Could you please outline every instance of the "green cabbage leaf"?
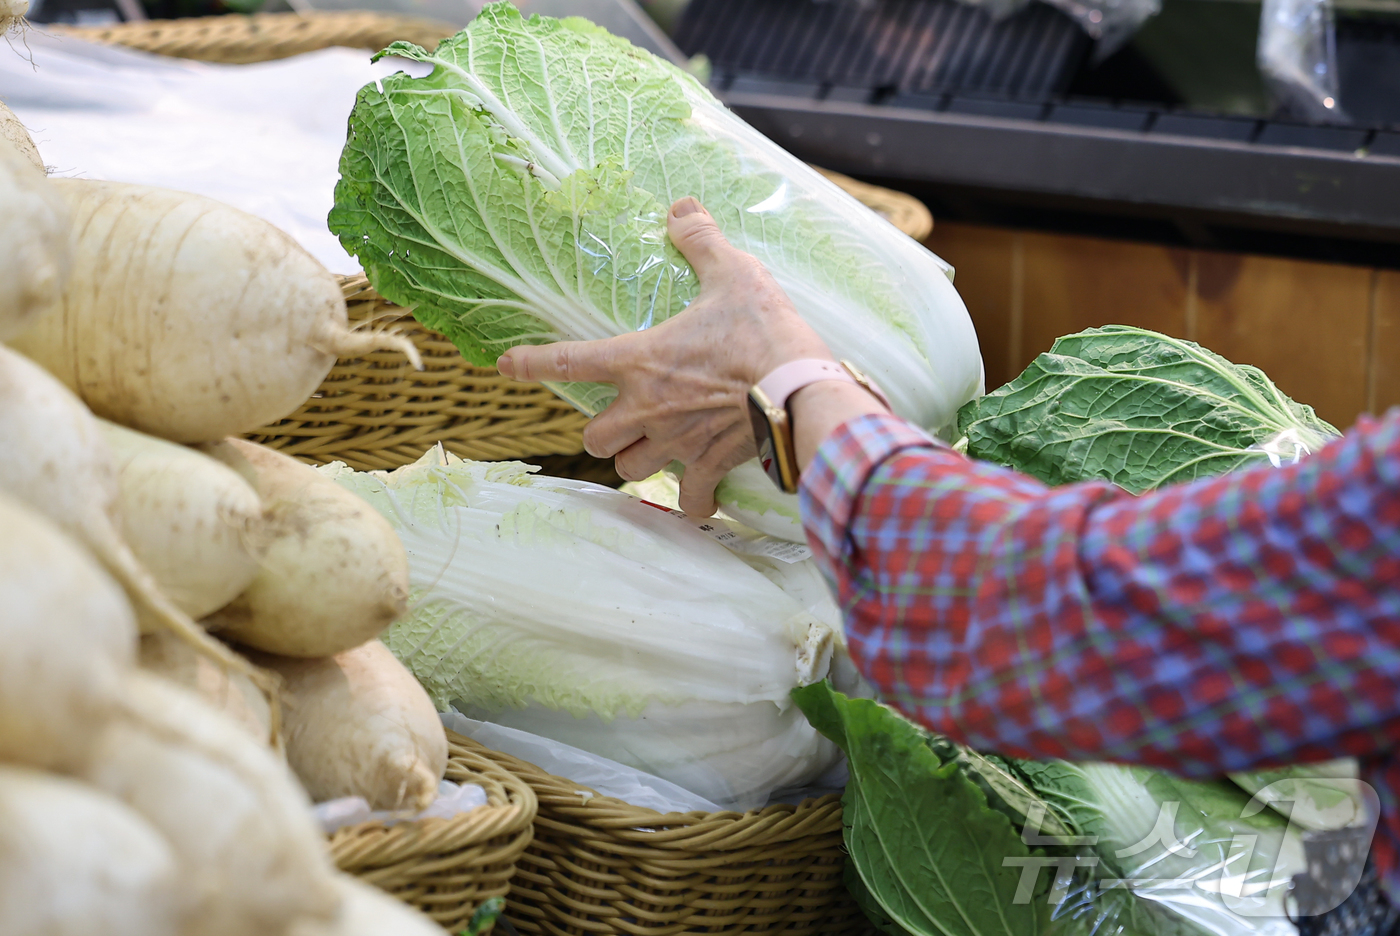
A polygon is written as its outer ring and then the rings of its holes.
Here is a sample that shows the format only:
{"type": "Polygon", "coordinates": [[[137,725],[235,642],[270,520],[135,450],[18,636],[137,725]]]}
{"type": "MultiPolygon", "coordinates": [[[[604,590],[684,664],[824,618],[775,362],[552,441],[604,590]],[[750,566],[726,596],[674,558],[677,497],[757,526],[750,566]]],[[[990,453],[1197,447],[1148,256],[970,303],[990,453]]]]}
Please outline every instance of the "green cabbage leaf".
{"type": "Polygon", "coordinates": [[[1136,494],[1175,482],[1220,474],[1254,464],[1294,462],[1340,434],[1309,407],[1290,400],[1257,368],[1236,364],[1193,343],[1131,326],[1110,325],[1062,337],[1013,381],[964,406],[958,416],[968,455],[1014,468],[1052,485],[1104,478],[1136,494]]]}

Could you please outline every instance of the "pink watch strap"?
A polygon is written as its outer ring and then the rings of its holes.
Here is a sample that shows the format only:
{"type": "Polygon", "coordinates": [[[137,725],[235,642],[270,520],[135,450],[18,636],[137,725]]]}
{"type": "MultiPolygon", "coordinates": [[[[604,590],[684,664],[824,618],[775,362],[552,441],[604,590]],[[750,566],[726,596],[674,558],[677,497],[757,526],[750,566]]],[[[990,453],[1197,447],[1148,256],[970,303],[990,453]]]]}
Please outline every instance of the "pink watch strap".
{"type": "MultiPolygon", "coordinates": [[[[862,386],[842,364],[833,361],[820,359],[801,359],[778,366],[757,384],[760,391],[777,407],[786,408],[789,397],[799,389],[814,383],[830,380],[835,380],[862,386]]],[[[889,409],[889,404],[884,395],[871,381],[867,388],[889,409]]]]}

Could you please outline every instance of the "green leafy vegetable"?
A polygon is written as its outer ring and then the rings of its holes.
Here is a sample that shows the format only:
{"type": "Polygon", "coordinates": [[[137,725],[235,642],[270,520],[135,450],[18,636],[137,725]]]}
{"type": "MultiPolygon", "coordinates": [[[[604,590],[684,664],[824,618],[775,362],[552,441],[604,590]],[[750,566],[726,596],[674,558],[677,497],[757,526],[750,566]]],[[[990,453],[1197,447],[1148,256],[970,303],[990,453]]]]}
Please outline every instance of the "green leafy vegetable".
{"type": "Polygon", "coordinates": [[[815,727],[847,752],[850,774],[844,799],[847,846],[866,898],[873,900],[890,924],[908,933],[947,936],[1033,936],[1043,930],[1048,909],[1043,899],[1015,900],[1022,868],[1002,863],[1004,858],[1025,858],[1032,855],[1010,818],[990,805],[982,788],[966,775],[956,760],[943,761],[930,745],[929,734],[879,702],[845,697],[823,682],[794,690],[792,696],[815,727]]]}
{"type": "MultiPolygon", "coordinates": [[[[698,196],[732,243],[762,260],[805,318],[837,353],[849,358],[879,382],[899,412],[925,428],[952,432],[957,407],[981,390],[981,363],[971,322],[939,259],[727,111],[694,77],[580,19],[522,18],[510,3],[492,3],[463,31],[431,51],[397,42],[384,51],[434,66],[427,78],[397,74],[361,90],[350,123],[330,225],[379,291],[449,337],[473,363],[488,365],[513,345],[565,339],[595,339],[647,328],[680,312],[697,294],[696,276],[666,238],[666,213],[675,198],[698,196]]],[[[568,385],[553,388],[583,411],[596,414],[612,397],[611,387],[568,385]]],[[[749,510],[761,518],[779,499],[759,472],[765,503],[749,510]]]]}
{"type": "Polygon", "coordinates": [[[1257,368],[1234,364],[1196,344],[1139,328],[1114,325],[1062,337],[1012,382],[963,407],[958,417],[969,455],[1015,468],[1052,485],[1091,479],[1107,479],[1134,493],[1176,482],[1223,473],[1251,464],[1290,461],[1320,448],[1339,433],[1307,407],[1289,399],[1257,368]]]}
{"type": "Polygon", "coordinates": [[[1278,814],[1250,804],[1250,798],[1228,782],[1191,782],[1145,768],[1057,761],[1031,762],[980,754],[923,730],[879,702],[849,699],[823,682],[794,690],[792,695],[814,726],[846,752],[851,773],[844,802],[853,895],[881,931],[919,936],[982,936],[1005,933],[1057,936],[1294,936],[1282,906],[1291,877],[1303,867],[1301,841],[1278,814]]]}
{"type": "Polygon", "coordinates": [[[490,931],[504,910],[504,900],[499,897],[491,897],[482,903],[474,912],[466,928],[461,931],[457,936],[482,936],[490,931]]]}

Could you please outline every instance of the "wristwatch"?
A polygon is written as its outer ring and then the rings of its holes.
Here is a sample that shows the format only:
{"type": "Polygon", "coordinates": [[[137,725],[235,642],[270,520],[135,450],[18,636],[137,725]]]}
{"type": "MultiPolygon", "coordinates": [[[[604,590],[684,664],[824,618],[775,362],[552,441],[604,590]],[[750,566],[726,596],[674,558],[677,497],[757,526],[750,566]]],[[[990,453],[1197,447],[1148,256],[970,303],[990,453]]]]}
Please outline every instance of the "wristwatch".
{"type": "Polygon", "coordinates": [[[748,391],[747,403],[760,463],[768,476],[778,488],[787,493],[796,493],[799,471],[793,438],[792,419],[787,406],[789,400],[796,391],[814,383],[831,380],[852,383],[868,391],[889,410],[891,404],[878,386],[848,361],[835,362],[821,359],[801,359],[778,366],[748,391]]]}

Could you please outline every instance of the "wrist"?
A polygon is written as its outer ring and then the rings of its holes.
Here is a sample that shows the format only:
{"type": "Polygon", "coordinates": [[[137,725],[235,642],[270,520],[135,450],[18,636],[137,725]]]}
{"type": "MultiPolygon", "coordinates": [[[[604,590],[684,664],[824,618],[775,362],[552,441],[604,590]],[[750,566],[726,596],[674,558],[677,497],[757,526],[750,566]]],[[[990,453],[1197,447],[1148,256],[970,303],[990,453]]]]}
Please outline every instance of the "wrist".
{"type": "Polygon", "coordinates": [[[785,364],[804,359],[815,359],[835,362],[836,358],[821,339],[803,323],[801,331],[807,333],[787,336],[775,336],[767,343],[763,351],[751,360],[744,379],[748,386],[756,385],[775,370],[785,364]]]}
{"type": "Polygon", "coordinates": [[[853,419],[870,414],[883,414],[889,412],[873,395],[858,385],[835,381],[823,381],[800,388],[789,397],[788,408],[793,420],[793,438],[797,463],[800,471],[805,470],[821,445],[836,429],[853,419]]]}
{"type": "Polygon", "coordinates": [[[801,471],[834,425],[828,425],[831,415],[840,415],[837,424],[852,416],[867,412],[888,412],[888,402],[878,387],[850,363],[817,358],[802,358],[779,365],[755,384],[748,393],[747,404],[760,464],[773,482],[783,491],[796,492],[801,471]]]}

